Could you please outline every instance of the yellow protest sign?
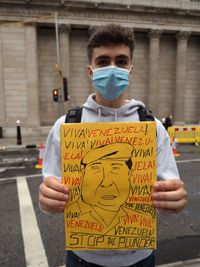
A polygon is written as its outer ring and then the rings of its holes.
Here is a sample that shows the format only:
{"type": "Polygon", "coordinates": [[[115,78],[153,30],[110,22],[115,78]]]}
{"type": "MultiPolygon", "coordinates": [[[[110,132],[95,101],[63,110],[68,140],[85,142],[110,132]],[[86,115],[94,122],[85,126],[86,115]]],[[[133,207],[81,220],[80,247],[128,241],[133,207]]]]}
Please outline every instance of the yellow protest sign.
{"type": "Polygon", "coordinates": [[[74,250],[121,249],[119,250],[132,249],[156,248],[156,211],[152,203],[151,197],[152,191],[152,185],[156,180],[156,122],[123,122],[119,123],[113,122],[108,123],[69,123],[61,125],[61,145],[62,167],[62,181],[69,189],[69,200],[65,207],[64,214],[66,245],[66,250],[74,250]]]}

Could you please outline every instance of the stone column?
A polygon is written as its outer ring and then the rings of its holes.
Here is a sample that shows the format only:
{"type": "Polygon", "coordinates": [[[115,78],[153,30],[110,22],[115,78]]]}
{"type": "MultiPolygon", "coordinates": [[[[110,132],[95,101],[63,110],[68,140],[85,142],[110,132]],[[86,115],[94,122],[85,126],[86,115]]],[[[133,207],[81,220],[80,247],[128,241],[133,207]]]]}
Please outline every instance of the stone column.
{"type": "MultiPolygon", "coordinates": [[[[89,76],[88,79],[88,95],[92,93],[94,93],[94,89],[92,85],[92,80],[89,79],[89,76]]],[[[91,26],[91,24],[88,28],[88,38],[90,38],[94,32],[97,26],[91,26]]],[[[89,62],[88,63],[89,65],[89,62]]]]}
{"type": "Polygon", "coordinates": [[[2,28],[0,28],[0,126],[1,128],[4,124],[5,126],[6,121],[4,120],[6,120],[5,115],[6,114],[5,109],[5,104],[4,89],[4,85],[3,80],[4,82],[3,67],[3,53],[2,49],[3,51],[2,44],[2,31],[1,33],[2,28]]]}
{"type": "Polygon", "coordinates": [[[39,107],[40,109],[39,99],[38,68],[37,41],[37,28],[36,24],[29,24],[25,26],[25,31],[26,37],[25,35],[26,43],[26,58],[27,80],[27,92],[28,98],[27,102],[28,108],[28,112],[27,121],[29,125],[40,126],[40,114],[39,107]]]}
{"type": "Polygon", "coordinates": [[[177,35],[177,45],[176,66],[176,76],[175,85],[174,106],[174,124],[176,124],[183,125],[185,120],[184,111],[184,104],[185,92],[186,84],[187,64],[187,53],[188,37],[189,37],[191,33],[187,31],[179,31],[177,35]]]}
{"type": "MultiPolygon", "coordinates": [[[[67,78],[68,84],[68,88],[69,92],[68,92],[70,95],[70,33],[71,29],[70,25],[62,24],[59,27],[59,36],[60,54],[60,63],[62,72],[62,76],[67,78]]],[[[67,108],[66,101],[64,106],[63,104],[63,112],[66,113],[67,108]]]]}
{"type": "Polygon", "coordinates": [[[151,29],[149,33],[150,42],[149,45],[149,86],[148,99],[148,103],[149,107],[156,116],[158,105],[158,99],[157,99],[159,87],[159,68],[160,48],[160,40],[162,33],[162,31],[158,29],[151,29]]]}
{"type": "MultiPolygon", "coordinates": [[[[200,104],[199,107],[197,110],[198,113],[199,111],[198,122],[199,126],[200,124],[200,104]]],[[[199,96],[198,102],[199,101],[198,103],[200,103],[200,95],[199,96]]]]}

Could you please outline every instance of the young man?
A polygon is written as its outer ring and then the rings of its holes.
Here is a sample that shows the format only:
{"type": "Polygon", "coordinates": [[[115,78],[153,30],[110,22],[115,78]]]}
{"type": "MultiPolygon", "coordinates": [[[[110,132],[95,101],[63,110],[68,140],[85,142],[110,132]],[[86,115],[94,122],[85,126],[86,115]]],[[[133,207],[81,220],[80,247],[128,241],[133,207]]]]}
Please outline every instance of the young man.
{"type": "MultiPolygon", "coordinates": [[[[87,46],[89,63],[88,70],[88,75],[94,87],[95,93],[89,96],[87,101],[83,106],[81,122],[108,122],[113,121],[118,122],[139,121],[138,108],[145,105],[137,100],[125,100],[125,91],[128,86],[132,69],[132,57],[134,46],[134,38],[132,33],[129,29],[113,24],[109,24],[98,28],[92,35],[87,46]]],[[[170,145],[168,135],[161,122],[156,119],[157,131],[157,176],[158,180],[154,185],[154,192],[152,196],[153,202],[155,207],[162,210],[176,213],[182,210],[186,203],[186,192],[184,188],[184,183],[179,179],[179,175],[170,145]]],[[[40,187],[39,200],[42,209],[49,212],[63,212],[65,204],[68,200],[68,190],[61,182],[60,136],[60,124],[65,121],[65,115],[57,120],[49,134],[46,146],[43,171],[44,180],[40,187]]],[[[67,265],[69,267],[75,266],[78,267],[84,266],[91,267],[105,266],[110,267],[131,266],[150,267],[154,266],[154,258],[152,250],[122,251],[84,251],[68,252],[67,265]]]]}

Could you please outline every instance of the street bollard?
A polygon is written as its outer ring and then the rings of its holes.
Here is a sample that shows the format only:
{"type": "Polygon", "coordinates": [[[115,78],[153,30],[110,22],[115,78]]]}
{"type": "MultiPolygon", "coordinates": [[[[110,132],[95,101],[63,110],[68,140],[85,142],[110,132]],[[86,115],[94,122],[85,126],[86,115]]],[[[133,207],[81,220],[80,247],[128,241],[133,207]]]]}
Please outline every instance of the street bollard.
{"type": "Polygon", "coordinates": [[[17,120],[16,122],[17,136],[17,145],[22,145],[22,140],[21,131],[20,120],[17,120]]]}
{"type": "Polygon", "coordinates": [[[0,127],[0,139],[4,138],[3,137],[3,130],[1,126],[0,127]]]}

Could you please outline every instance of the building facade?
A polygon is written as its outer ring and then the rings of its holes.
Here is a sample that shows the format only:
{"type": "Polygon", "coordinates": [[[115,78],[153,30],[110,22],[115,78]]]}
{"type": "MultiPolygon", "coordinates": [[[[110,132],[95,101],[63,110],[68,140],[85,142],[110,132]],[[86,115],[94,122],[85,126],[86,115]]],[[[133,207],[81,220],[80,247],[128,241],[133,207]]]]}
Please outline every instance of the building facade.
{"type": "Polygon", "coordinates": [[[60,115],[65,114],[69,107],[83,104],[88,96],[93,90],[86,74],[87,61],[86,46],[93,27],[108,23],[118,23],[134,30],[136,43],[133,59],[134,68],[130,85],[127,91],[127,97],[140,100],[149,106],[157,118],[161,119],[172,113],[174,122],[181,125],[188,124],[198,124],[200,120],[200,0],[169,0],[165,1],[153,0],[112,0],[108,1],[92,0],[74,1],[62,0],[18,0],[6,1],[0,0],[0,125],[3,129],[3,134],[8,137],[15,134],[16,121],[20,119],[25,135],[38,135],[45,134],[60,115]],[[53,102],[52,89],[61,87],[60,78],[61,70],[63,76],[67,78],[70,98],[68,102],[53,102]]]}

